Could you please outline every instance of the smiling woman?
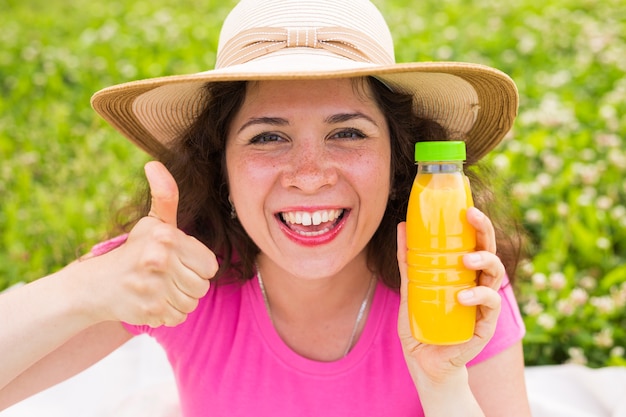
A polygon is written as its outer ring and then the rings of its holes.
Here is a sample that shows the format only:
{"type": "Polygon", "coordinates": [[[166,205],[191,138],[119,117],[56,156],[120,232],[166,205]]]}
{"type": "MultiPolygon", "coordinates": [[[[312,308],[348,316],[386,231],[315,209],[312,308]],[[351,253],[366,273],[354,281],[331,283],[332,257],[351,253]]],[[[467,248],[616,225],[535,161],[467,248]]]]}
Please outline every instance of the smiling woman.
{"type": "MultiPolygon", "coordinates": [[[[306,81],[261,81],[250,86],[240,109],[232,121],[225,149],[227,180],[240,223],[264,255],[256,261],[262,267],[271,259],[277,260],[279,267],[287,271],[299,270],[299,274],[330,276],[337,274],[355,257],[363,252],[379,224],[387,205],[390,183],[390,139],[384,116],[368,90],[355,95],[352,79],[306,81]],[[310,223],[314,212],[330,211],[342,213],[333,226],[323,234],[303,222],[310,223]],[[299,212],[303,218],[298,229],[278,220],[283,216],[297,217],[299,212]],[[280,123],[249,124],[249,120],[280,120],[280,123]]],[[[363,262],[361,275],[369,275],[363,262]]]]}
{"type": "MultiPolygon", "coordinates": [[[[0,338],[0,408],[9,405],[92,364],[135,335],[150,334],[166,349],[177,382],[183,415],[340,415],[433,416],[530,415],[524,385],[521,341],[524,329],[505,268],[514,269],[515,244],[500,238],[504,230],[478,209],[467,210],[467,219],[477,231],[477,250],[463,259],[467,267],[479,273],[474,291],[458,295],[458,302],[478,307],[474,337],[466,343],[450,346],[421,344],[410,335],[406,303],[406,247],[404,218],[414,172],[412,152],[415,141],[459,139],[466,141],[471,166],[497,145],[511,126],[518,105],[515,86],[508,76],[492,68],[467,63],[394,63],[392,39],[384,19],[370,1],[294,0],[242,0],[224,22],[216,69],[201,73],[137,81],[104,89],[93,96],[92,105],[108,122],[157,160],[144,166],[149,190],[126,234],[97,246],[86,257],[49,276],[0,297],[0,314],[12,319],[0,338]],[[25,346],[18,352],[13,348],[15,341],[25,346]]],[[[490,194],[472,181],[480,209],[490,194]]]]}

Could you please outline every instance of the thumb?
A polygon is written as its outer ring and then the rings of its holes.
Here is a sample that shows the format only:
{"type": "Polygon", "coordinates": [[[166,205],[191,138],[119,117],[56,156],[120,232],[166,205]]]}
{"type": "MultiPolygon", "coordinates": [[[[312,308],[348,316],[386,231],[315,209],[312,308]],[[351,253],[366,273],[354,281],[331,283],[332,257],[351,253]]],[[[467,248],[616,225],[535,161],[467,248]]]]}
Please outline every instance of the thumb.
{"type": "Polygon", "coordinates": [[[161,162],[155,161],[150,161],[145,165],[144,169],[150,188],[152,201],[150,211],[148,216],[153,217],[173,226],[177,227],[177,213],[179,194],[178,187],[175,180],[171,174],[161,162]]]}

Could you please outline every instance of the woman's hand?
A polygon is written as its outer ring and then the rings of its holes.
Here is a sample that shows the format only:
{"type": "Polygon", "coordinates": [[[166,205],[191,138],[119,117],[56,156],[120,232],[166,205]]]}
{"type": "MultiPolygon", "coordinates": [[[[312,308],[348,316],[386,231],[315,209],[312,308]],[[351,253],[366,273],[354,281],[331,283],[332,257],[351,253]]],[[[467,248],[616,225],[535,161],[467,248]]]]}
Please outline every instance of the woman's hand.
{"type": "Polygon", "coordinates": [[[399,314],[398,331],[409,370],[416,384],[446,385],[448,381],[459,381],[459,378],[466,380],[467,376],[465,365],[481,351],[494,334],[500,308],[501,301],[498,293],[505,271],[503,264],[496,255],[496,241],[492,222],[476,208],[470,208],[467,213],[468,222],[477,230],[477,247],[475,252],[465,255],[464,260],[465,267],[478,271],[476,288],[459,292],[458,300],[462,305],[477,305],[477,315],[474,336],[467,342],[457,345],[443,346],[420,343],[412,337],[409,324],[407,298],[406,227],[404,222],[398,225],[398,259],[401,276],[401,302],[399,314]]]}
{"type": "Polygon", "coordinates": [[[114,320],[155,327],[162,325],[172,326],[182,323],[198,304],[198,300],[206,294],[210,286],[210,280],[219,269],[215,255],[202,243],[177,228],[178,189],[175,181],[164,165],[154,161],[146,164],[145,170],[152,194],[152,203],[150,213],[135,225],[124,244],[108,253],[79,262],[75,266],[88,267],[95,272],[93,277],[103,281],[96,284],[99,302],[96,307],[106,320],[114,320]]]}
{"type": "Polygon", "coordinates": [[[178,191],[175,181],[162,163],[152,162],[145,166],[152,193],[152,208],[149,215],[138,222],[123,245],[105,254],[77,261],[54,273],[0,296],[0,316],[5,319],[1,327],[0,346],[0,409],[77,372],[99,359],[128,338],[128,334],[117,321],[154,326],[165,325],[172,326],[183,322],[209,289],[210,280],[219,269],[214,254],[197,240],[177,229],[176,221],[178,191]]]}

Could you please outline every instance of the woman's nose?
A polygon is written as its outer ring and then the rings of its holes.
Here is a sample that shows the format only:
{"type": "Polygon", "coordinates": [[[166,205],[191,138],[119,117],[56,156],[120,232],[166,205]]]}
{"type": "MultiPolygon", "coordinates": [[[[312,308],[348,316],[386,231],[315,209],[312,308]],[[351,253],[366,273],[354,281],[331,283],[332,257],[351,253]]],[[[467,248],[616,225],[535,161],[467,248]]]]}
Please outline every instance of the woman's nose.
{"type": "Polygon", "coordinates": [[[324,151],[323,146],[318,145],[314,146],[296,145],[292,150],[287,166],[282,175],[282,185],[287,188],[294,188],[306,193],[314,193],[323,188],[335,184],[337,180],[338,176],[336,169],[330,157],[324,151]]]}

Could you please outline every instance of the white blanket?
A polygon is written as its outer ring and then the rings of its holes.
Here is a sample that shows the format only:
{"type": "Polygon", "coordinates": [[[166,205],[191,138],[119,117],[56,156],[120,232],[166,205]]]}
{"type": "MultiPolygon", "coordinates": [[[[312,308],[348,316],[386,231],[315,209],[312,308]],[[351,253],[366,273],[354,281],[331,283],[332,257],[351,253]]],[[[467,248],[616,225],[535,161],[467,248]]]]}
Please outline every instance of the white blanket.
{"type": "Polygon", "coordinates": [[[527,367],[526,372],[526,383],[529,397],[534,417],[626,417],[626,368],[618,367],[609,367],[598,369],[591,369],[578,365],[556,365],[551,366],[527,367]]]}
{"type": "MultiPolygon", "coordinates": [[[[163,351],[153,340],[146,336],[135,338],[99,363],[71,379],[36,395],[0,413],[1,417],[178,417],[177,396],[172,374],[163,351]]],[[[591,369],[576,365],[559,365],[555,366],[528,367],[526,371],[527,388],[534,417],[626,417],[626,368],[609,367],[600,369],[591,369]]]]}

